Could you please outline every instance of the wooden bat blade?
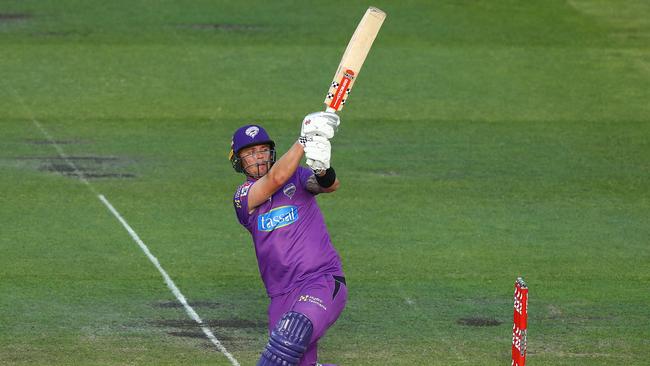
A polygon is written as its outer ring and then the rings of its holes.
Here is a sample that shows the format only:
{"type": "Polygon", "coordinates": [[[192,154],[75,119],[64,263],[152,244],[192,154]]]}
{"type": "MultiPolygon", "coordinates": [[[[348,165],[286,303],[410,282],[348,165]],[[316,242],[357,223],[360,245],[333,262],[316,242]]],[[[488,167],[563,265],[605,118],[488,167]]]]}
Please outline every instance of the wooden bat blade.
{"type": "Polygon", "coordinates": [[[357,27],[343,55],[324,102],[327,106],[327,110],[332,112],[339,111],[343,108],[352,87],[357,77],[373,43],[386,17],[386,13],[379,9],[371,6],[366,12],[357,27]]]}

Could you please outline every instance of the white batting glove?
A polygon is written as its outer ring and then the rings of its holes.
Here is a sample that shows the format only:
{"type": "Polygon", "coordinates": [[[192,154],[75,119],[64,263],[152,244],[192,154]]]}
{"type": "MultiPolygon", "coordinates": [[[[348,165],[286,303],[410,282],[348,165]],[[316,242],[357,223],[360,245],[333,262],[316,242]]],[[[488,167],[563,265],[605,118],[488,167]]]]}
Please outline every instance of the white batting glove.
{"type": "Polygon", "coordinates": [[[324,163],[319,161],[313,160],[307,160],[308,165],[312,170],[315,174],[320,175],[324,174],[327,169],[329,169],[330,164],[329,163],[324,163]]]}
{"type": "Polygon", "coordinates": [[[316,112],[306,115],[302,122],[300,136],[304,137],[311,136],[322,136],[328,139],[332,139],[340,124],[340,118],[336,113],[328,112],[316,112]]]}
{"type": "Polygon", "coordinates": [[[329,141],[326,137],[316,135],[314,136],[300,138],[304,148],[304,152],[307,159],[306,164],[316,172],[319,171],[324,171],[330,167],[331,153],[331,145],[329,141]]]}

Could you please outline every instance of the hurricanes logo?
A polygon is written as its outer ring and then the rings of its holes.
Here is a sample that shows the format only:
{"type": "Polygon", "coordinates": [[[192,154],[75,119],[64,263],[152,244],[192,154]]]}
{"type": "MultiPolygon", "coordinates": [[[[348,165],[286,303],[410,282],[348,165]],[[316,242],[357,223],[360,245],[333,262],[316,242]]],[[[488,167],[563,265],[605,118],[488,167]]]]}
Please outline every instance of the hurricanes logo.
{"type": "Polygon", "coordinates": [[[288,198],[292,199],[292,198],[296,191],[296,186],[292,183],[290,183],[283,188],[283,192],[288,198]]]}
{"type": "Polygon", "coordinates": [[[245,130],[245,134],[253,138],[258,134],[259,130],[260,129],[256,126],[251,126],[245,130]]]}

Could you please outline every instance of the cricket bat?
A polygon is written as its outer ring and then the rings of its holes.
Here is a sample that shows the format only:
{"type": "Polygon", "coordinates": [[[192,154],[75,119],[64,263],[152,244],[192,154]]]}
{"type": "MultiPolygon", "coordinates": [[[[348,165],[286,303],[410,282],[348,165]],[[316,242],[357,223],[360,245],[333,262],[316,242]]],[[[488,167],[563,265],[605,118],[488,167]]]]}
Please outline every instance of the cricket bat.
{"type": "Polygon", "coordinates": [[[331,112],[337,112],[341,110],[345,104],[351,89],[355,81],[358,76],[362,66],[386,16],[386,13],[379,9],[374,7],[369,7],[357,27],[343,55],[324,102],[326,105],[326,111],[331,112]]]}

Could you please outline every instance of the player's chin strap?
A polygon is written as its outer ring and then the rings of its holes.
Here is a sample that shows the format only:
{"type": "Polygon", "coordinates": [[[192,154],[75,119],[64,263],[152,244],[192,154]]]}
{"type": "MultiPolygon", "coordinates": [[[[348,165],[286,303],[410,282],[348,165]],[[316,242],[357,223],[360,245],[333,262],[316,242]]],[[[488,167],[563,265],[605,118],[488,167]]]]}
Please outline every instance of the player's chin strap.
{"type": "Polygon", "coordinates": [[[257,179],[261,178],[264,175],[260,173],[260,166],[266,166],[266,172],[268,172],[273,164],[269,161],[265,162],[267,163],[258,163],[252,164],[246,167],[246,173],[244,173],[252,178],[257,179]],[[257,173],[255,174],[249,174],[248,169],[253,166],[255,166],[257,173]]]}
{"type": "Polygon", "coordinates": [[[308,346],[312,335],[313,326],[310,320],[304,314],[297,312],[291,311],[284,314],[283,318],[277,323],[270,336],[269,341],[256,366],[297,366],[308,346]]]}

